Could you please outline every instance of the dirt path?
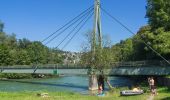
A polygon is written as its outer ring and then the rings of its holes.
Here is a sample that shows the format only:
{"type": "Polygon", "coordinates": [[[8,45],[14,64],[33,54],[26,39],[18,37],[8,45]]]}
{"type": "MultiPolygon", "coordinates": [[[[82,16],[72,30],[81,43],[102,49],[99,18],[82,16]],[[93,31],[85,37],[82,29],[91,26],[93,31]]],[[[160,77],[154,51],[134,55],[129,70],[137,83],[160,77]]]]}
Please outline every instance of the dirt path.
{"type": "Polygon", "coordinates": [[[150,95],[147,100],[154,100],[154,96],[152,95],[150,95]]]}

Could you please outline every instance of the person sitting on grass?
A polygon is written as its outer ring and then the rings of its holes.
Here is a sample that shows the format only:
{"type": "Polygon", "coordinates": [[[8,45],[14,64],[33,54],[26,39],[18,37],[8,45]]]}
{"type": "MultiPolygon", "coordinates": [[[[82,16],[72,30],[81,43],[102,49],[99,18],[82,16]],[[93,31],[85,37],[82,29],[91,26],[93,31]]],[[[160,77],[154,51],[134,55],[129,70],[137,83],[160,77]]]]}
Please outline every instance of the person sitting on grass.
{"type": "Polygon", "coordinates": [[[137,92],[141,89],[138,87],[135,88],[134,87],[132,91],[137,92]]]}
{"type": "Polygon", "coordinates": [[[102,89],[102,84],[101,84],[98,89],[98,94],[102,94],[103,88],[102,89]]]}

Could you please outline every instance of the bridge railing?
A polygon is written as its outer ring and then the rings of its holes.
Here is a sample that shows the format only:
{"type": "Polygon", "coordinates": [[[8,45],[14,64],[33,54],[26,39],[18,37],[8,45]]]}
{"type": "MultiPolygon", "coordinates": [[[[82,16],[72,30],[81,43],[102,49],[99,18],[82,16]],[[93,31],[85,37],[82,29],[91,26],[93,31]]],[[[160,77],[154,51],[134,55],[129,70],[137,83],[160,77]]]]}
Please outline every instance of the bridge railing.
{"type": "Polygon", "coordinates": [[[87,66],[85,66],[77,64],[48,64],[44,65],[40,65],[37,67],[42,68],[52,68],[56,69],[57,67],[57,69],[64,68],[70,68],[74,69],[83,68],[87,68],[87,66]]]}
{"type": "Polygon", "coordinates": [[[144,61],[137,61],[133,62],[117,62],[111,63],[111,66],[114,67],[129,67],[142,66],[146,65],[146,62],[144,61]]]}
{"type": "MultiPolygon", "coordinates": [[[[36,68],[41,69],[41,68],[44,69],[55,69],[66,68],[73,69],[86,68],[84,69],[89,68],[88,66],[79,64],[39,64],[37,65],[21,65],[5,66],[0,66],[1,70],[4,68],[9,69],[15,68],[16,69],[38,69],[36,68]]],[[[149,61],[139,61],[123,62],[114,62],[110,64],[110,68],[115,67],[158,67],[156,66],[161,67],[159,66],[163,67],[170,66],[167,62],[158,60],[151,60],[149,61]]]]}
{"type": "Polygon", "coordinates": [[[39,64],[37,65],[19,65],[5,66],[0,66],[1,69],[5,68],[6,69],[53,69],[68,68],[72,69],[85,68],[89,68],[86,66],[75,64],[39,64]]]}
{"type": "Polygon", "coordinates": [[[146,61],[138,61],[124,62],[117,62],[111,63],[111,66],[114,67],[155,67],[160,66],[158,67],[162,66],[163,67],[170,66],[167,62],[160,60],[162,61],[158,60],[149,60],[151,61],[148,60],[146,61]]]}

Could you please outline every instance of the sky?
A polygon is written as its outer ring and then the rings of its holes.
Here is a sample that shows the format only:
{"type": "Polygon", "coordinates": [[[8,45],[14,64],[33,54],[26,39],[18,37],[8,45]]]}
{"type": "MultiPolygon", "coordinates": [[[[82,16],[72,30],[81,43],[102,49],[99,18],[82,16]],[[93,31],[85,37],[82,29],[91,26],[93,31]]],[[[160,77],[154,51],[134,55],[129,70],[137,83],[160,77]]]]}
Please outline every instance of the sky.
{"type": "MultiPolygon", "coordinates": [[[[94,0],[0,0],[0,21],[1,21],[5,24],[5,28],[4,31],[9,34],[15,33],[16,34],[16,38],[19,39],[26,38],[32,41],[41,41],[48,36],[79,14],[83,11],[88,8],[92,5],[94,4],[94,0]]],[[[101,6],[130,29],[135,33],[139,30],[140,27],[146,25],[147,23],[147,18],[145,18],[146,8],[146,0],[101,0],[101,6]]],[[[124,40],[128,38],[134,36],[126,30],[101,11],[102,33],[105,35],[109,36],[113,44],[120,42],[120,40],[124,40]]],[[[94,17],[92,17],[83,28],[79,32],[68,45],[68,46],[64,48],[64,50],[69,51],[73,51],[77,52],[82,50],[82,48],[81,47],[85,40],[84,34],[88,32],[93,29],[93,21],[94,17]]],[[[48,44],[47,45],[47,46],[52,48],[57,46],[62,40],[69,32],[69,30],[61,34],[61,36],[57,38],[48,44]]],[[[61,49],[68,40],[64,42],[59,47],[61,49]]]]}

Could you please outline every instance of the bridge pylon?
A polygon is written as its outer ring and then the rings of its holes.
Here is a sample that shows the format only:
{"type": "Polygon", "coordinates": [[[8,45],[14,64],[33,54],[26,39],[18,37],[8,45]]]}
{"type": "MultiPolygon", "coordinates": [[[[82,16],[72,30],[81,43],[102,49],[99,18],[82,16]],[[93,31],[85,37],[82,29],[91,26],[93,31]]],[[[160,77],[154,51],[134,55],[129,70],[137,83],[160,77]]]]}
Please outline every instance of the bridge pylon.
{"type": "Polygon", "coordinates": [[[98,85],[97,76],[94,70],[95,66],[96,68],[95,63],[94,65],[96,58],[95,60],[96,56],[96,52],[100,52],[101,54],[102,50],[101,52],[102,48],[102,39],[101,24],[100,9],[100,0],[95,0],[94,9],[94,23],[92,35],[92,39],[91,48],[92,56],[91,60],[92,64],[91,65],[91,69],[88,69],[91,71],[89,75],[89,90],[96,90],[98,89],[98,85]],[[99,50],[96,50],[97,49],[99,50]]]}

